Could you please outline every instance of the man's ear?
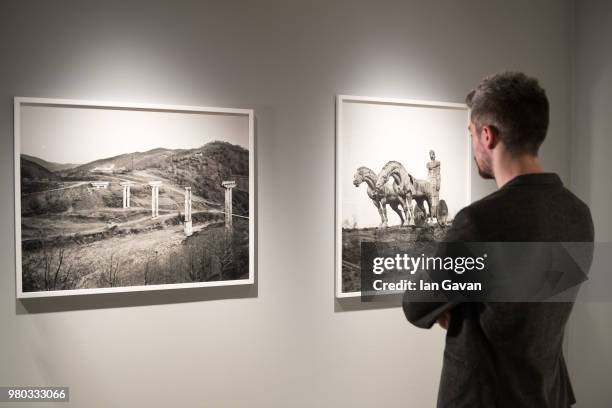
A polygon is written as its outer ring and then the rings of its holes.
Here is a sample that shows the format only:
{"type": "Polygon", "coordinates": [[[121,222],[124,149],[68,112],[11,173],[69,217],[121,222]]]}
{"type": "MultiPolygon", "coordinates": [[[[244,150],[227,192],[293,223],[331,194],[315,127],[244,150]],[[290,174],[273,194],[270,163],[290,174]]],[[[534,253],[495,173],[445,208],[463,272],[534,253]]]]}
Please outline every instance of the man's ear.
{"type": "Polygon", "coordinates": [[[482,127],[481,135],[481,139],[484,146],[488,149],[492,149],[496,146],[499,141],[499,133],[498,129],[493,126],[486,125],[482,127]]]}

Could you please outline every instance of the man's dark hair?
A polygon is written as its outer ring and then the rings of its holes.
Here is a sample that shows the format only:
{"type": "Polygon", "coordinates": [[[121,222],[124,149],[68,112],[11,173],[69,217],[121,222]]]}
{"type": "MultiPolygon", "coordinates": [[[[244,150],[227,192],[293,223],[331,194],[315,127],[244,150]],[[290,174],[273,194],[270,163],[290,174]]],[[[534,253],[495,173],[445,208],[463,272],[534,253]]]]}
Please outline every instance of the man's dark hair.
{"type": "Polygon", "coordinates": [[[466,97],[466,103],[472,112],[470,118],[479,133],[484,125],[492,127],[497,131],[502,142],[511,153],[520,154],[525,153],[536,155],[540,146],[545,138],[549,122],[549,103],[545,92],[536,79],[529,77],[522,73],[514,72],[505,72],[487,77],[473,90],[466,97]]]}

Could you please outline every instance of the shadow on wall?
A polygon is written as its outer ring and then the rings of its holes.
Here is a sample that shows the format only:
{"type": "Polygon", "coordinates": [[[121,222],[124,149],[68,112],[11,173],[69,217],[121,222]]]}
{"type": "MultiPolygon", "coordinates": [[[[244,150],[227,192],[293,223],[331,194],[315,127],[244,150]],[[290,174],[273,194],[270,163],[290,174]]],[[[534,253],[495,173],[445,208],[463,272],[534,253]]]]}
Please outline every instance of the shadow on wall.
{"type": "Polygon", "coordinates": [[[181,303],[209,301],[227,299],[250,298],[256,298],[258,294],[257,279],[254,285],[225,286],[217,287],[190,288],[140,292],[130,292],[65,296],[45,298],[33,298],[16,300],[16,314],[47,313],[78,310],[114,308],[181,303]]]}
{"type": "Polygon", "coordinates": [[[336,298],[334,304],[334,312],[343,312],[365,310],[385,309],[392,308],[399,308],[401,305],[403,293],[398,294],[386,295],[376,295],[371,302],[362,302],[361,296],[342,298],[336,298]]]}

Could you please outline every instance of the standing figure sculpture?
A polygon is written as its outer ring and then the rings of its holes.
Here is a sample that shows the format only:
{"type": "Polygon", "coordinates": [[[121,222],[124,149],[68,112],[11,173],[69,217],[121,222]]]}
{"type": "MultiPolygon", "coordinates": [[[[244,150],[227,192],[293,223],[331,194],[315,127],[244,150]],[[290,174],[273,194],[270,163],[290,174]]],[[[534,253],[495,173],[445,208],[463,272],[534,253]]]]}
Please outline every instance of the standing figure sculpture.
{"type": "Polygon", "coordinates": [[[440,166],[440,162],[435,159],[435,152],[431,149],[429,153],[430,157],[430,161],[426,165],[428,172],[427,181],[429,182],[431,190],[431,197],[432,205],[430,208],[430,214],[433,222],[433,217],[437,218],[437,214],[439,199],[439,195],[441,180],[440,166]]]}
{"type": "Polygon", "coordinates": [[[408,207],[405,200],[400,195],[396,183],[393,186],[385,185],[380,189],[376,188],[377,174],[367,167],[361,166],[354,175],[353,183],[355,187],[359,187],[364,181],[367,185],[367,194],[377,209],[381,218],[380,228],[384,228],[388,226],[388,221],[386,207],[387,203],[397,213],[401,220],[401,225],[404,225],[408,217],[408,207]]]}

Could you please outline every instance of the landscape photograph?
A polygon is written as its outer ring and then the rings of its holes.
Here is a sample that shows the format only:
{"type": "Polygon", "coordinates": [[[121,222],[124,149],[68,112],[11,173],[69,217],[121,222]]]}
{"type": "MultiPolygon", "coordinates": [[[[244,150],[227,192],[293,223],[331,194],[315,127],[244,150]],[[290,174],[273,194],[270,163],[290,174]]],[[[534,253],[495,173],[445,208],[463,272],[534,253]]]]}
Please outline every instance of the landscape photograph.
{"type": "Polygon", "coordinates": [[[363,242],[392,243],[419,256],[434,247],[428,243],[442,240],[456,213],[470,201],[470,179],[471,163],[470,142],[467,127],[467,109],[464,104],[375,98],[351,96],[339,96],[337,101],[336,200],[336,297],[360,296],[361,292],[361,246],[363,242]]]}
{"type": "Polygon", "coordinates": [[[252,283],[253,192],[252,167],[252,111],[244,110],[123,106],[22,99],[16,101],[18,125],[16,129],[16,228],[18,296],[43,296],[252,283]]]}

